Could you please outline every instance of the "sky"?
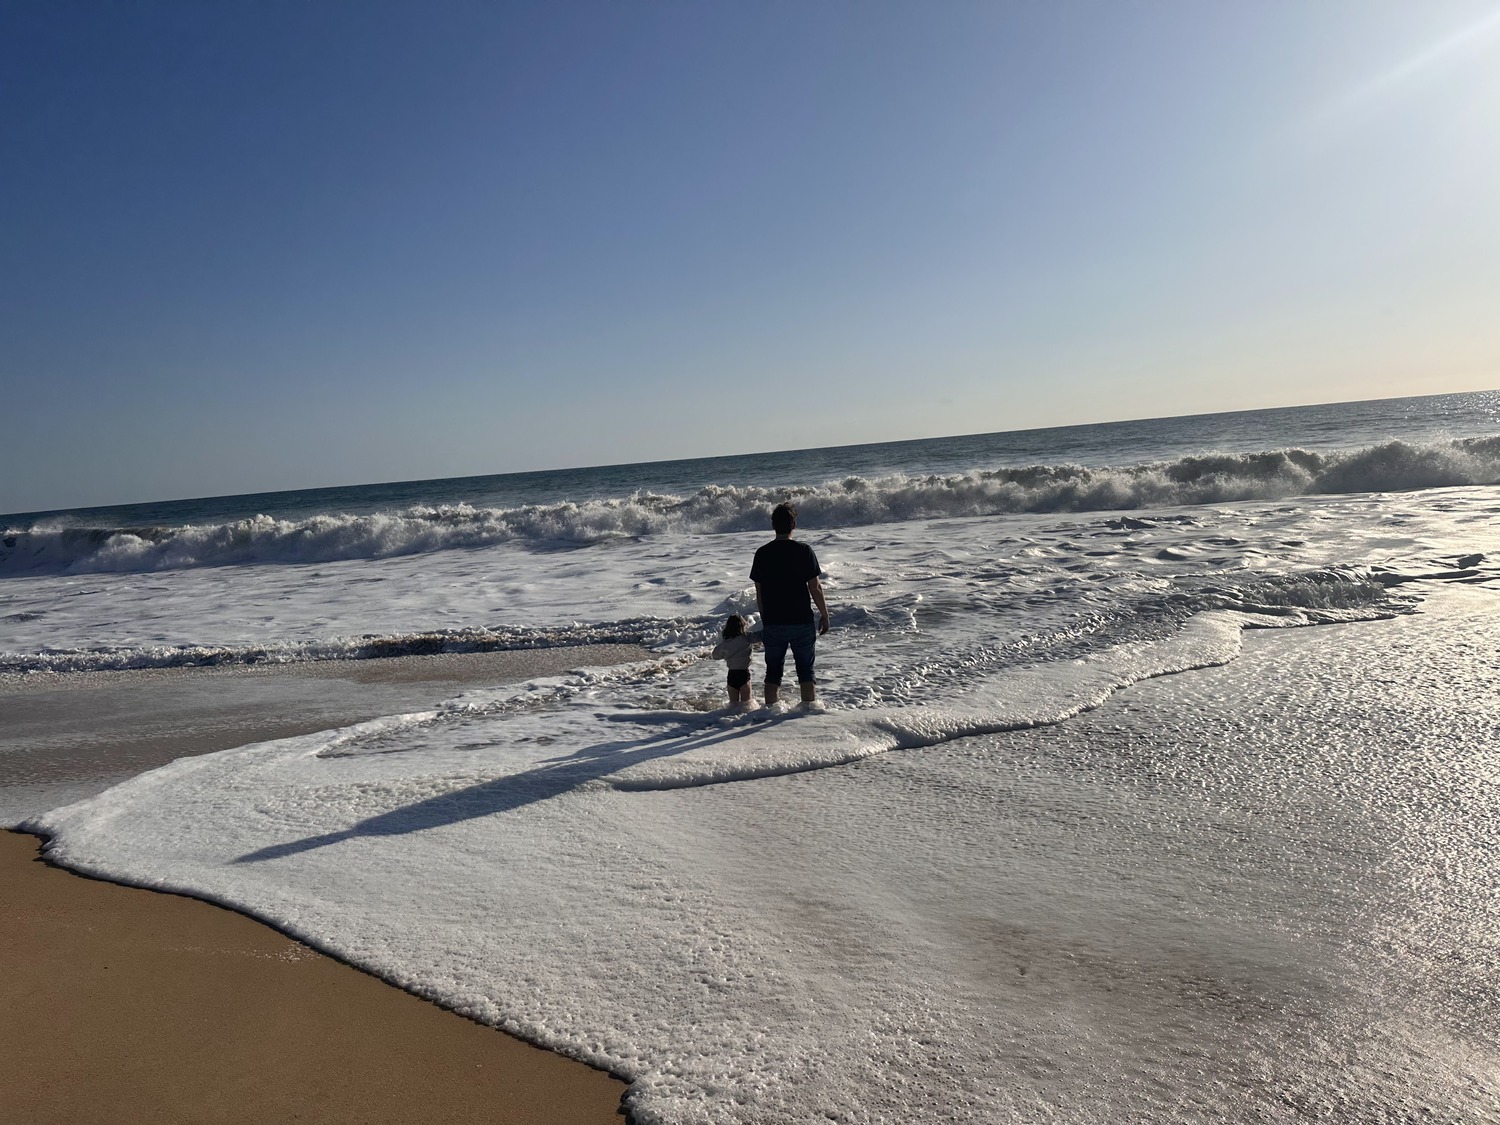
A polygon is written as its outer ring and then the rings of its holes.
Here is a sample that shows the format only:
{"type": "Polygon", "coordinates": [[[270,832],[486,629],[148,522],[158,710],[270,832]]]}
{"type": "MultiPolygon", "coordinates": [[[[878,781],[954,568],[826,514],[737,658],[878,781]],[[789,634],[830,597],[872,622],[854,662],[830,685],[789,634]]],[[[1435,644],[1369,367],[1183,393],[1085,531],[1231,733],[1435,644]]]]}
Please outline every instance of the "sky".
{"type": "Polygon", "coordinates": [[[0,0],[0,512],[881,441],[1145,417],[1500,387],[1500,3],[1462,0],[1257,0],[1253,2],[1028,0],[611,0],[607,2],[0,0]]]}

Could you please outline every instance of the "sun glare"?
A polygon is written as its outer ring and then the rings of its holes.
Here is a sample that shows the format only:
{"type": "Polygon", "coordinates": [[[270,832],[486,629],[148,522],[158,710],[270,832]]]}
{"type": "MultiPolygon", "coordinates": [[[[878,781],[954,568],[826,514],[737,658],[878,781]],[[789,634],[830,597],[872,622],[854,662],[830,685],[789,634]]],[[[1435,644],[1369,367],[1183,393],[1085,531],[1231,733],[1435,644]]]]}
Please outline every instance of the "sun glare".
{"type": "Polygon", "coordinates": [[[1378,97],[1403,85],[1420,75],[1442,64],[1461,65],[1500,44],[1500,7],[1490,15],[1407,58],[1349,93],[1336,104],[1336,108],[1348,109],[1378,97]]]}

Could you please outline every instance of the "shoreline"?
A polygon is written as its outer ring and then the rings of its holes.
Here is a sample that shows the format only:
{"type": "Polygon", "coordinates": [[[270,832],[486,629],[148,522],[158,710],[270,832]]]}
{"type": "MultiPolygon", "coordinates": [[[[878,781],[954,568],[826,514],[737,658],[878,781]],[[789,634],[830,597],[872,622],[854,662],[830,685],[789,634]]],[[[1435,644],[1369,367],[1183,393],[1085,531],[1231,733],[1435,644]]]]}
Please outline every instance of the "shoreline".
{"type": "Polygon", "coordinates": [[[7,714],[0,763],[0,947],[7,950],[0,975],[0,1005],[11,1015],[0,1034],[0,1055],[8,1062],[7,1111],[31,1123],[253,1121],[397,1122],[502,1120],[520,1125],[583,1125],[622,1121],[624,1080],[453,1012],[301,943],[239,911],[191,897],[124,885],[73,872],[45,859],[45,839],[14,827],[28,816],[176,759],[427,707],[462,690],[650,657],[635,645],[398,657],[381,660],[152,670],[15,678],[0,684],[0,709],[7,714]]]}
{"type": "Polygon", "coordinates": [[[605,645],[278,664],[197,666],[151,669],[0,676],[0,828],[17,827],[30,816],[94,795],[116,783],[179,758],[347,726],[383,716],[425,710],[465,690],[560,674],[577,667],[613,665],[651,658],[649,651],[633,645],[605,645]]]}

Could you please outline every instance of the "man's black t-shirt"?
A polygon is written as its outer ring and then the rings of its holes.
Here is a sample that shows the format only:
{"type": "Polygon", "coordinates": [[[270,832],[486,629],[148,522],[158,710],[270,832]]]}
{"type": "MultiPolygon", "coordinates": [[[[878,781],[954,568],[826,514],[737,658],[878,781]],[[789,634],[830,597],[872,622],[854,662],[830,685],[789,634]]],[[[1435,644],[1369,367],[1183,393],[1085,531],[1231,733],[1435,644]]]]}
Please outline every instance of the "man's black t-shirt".
{"type": "Polygon", "coordinates": [[[763,625],[786,625],[812,623],[814,619],[807,583],[822,573],[813,549],[802,543],[779,538],[757,549],[750,574],[752,581],[760,583],[763,625]]]}

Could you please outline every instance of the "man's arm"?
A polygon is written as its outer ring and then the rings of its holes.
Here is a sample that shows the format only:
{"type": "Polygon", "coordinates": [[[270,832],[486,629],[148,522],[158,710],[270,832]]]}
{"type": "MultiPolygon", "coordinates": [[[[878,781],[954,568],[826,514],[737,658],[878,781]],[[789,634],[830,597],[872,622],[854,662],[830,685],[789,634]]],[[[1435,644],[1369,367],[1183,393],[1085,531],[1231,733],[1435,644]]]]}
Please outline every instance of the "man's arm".
{"type": "Polygon", "coordinates": [[[819,629],[819,635],[825,635],[829,630],[829,614],[819,576],[815,576],[807,581],[807,588],[819,611],[820,616],[819,629]]]}
{"type": "Polygon", "coordinates": [[[763,622],[764,620],[764,612],[762,594],[762,587],[760,581],[754,582],[756,599],[757,611],[760,615],[763,622]]]}

